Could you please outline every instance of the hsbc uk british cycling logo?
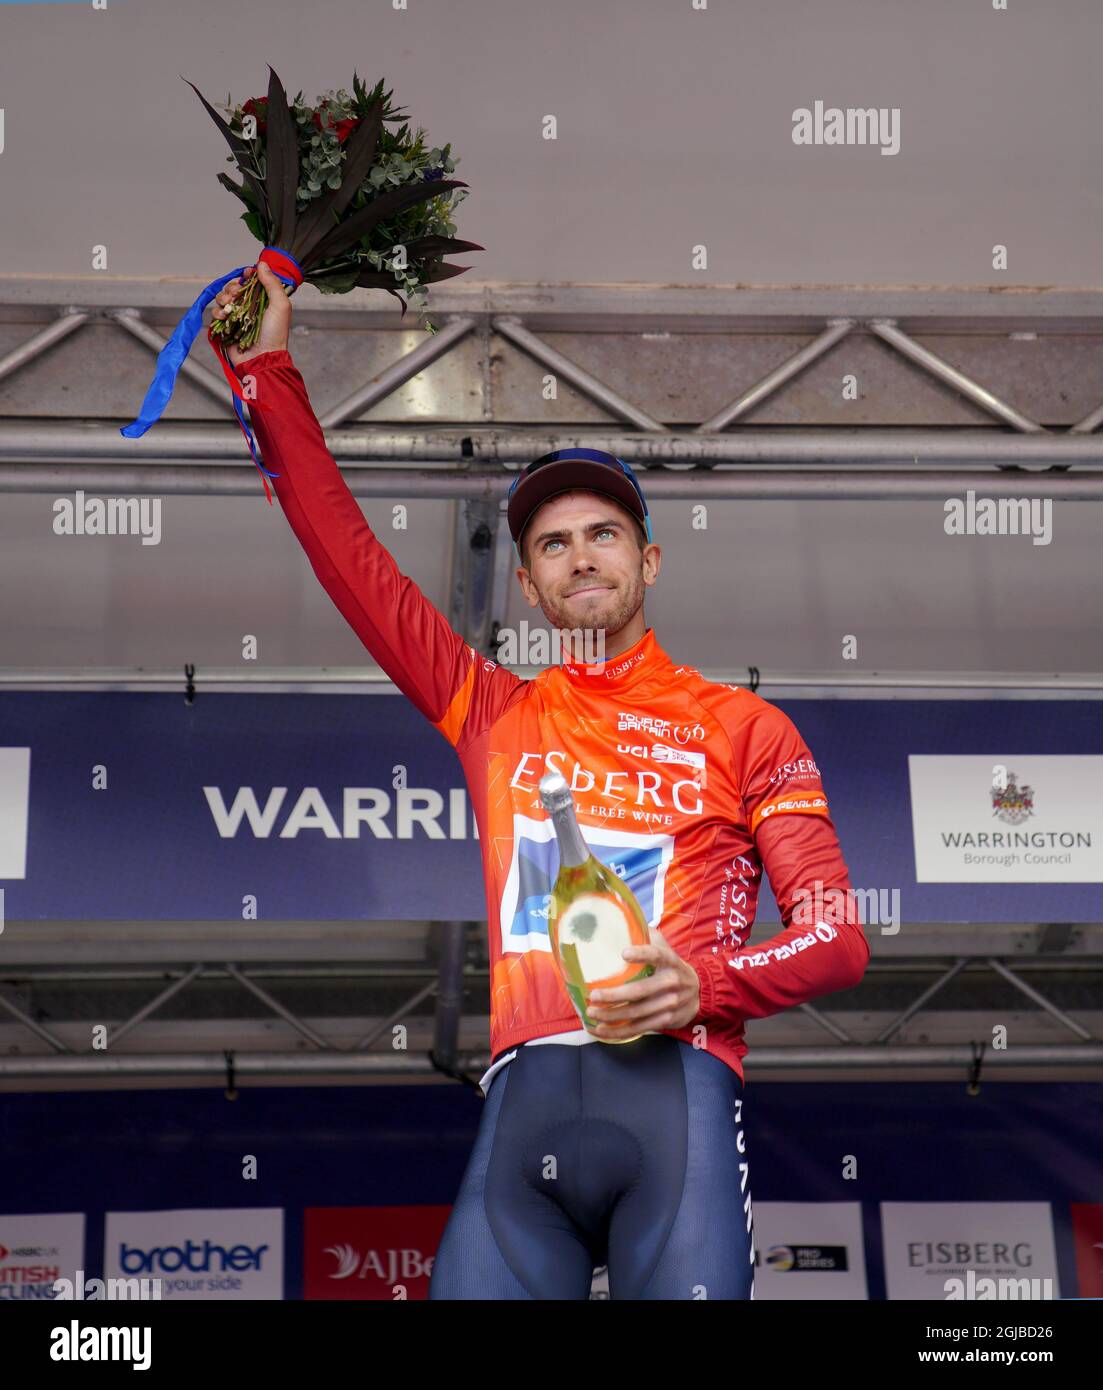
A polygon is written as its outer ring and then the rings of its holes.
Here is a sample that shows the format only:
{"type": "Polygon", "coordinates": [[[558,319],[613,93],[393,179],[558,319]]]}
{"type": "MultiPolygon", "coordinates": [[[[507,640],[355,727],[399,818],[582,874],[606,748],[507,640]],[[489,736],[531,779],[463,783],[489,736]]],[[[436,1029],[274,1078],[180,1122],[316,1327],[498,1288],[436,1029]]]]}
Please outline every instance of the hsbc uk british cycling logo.
{"type": "MultiPolygon", "coordinates": [[[[529,950],[551,950],[548,922],[549,900],[559,868],[559,852],[553,824],[547,819],[538,821],[515,813],[512,858],[502,897],[500,919],[502,952],[525,952],[529,950]]],[[[614,870],[635,895],[650,926],[657,926],[662,916],[666,873],[673,857],[674,836],[660,833],[637,833],[587,825],[583,829],[588,848],[603,863],[614,870]]]]}

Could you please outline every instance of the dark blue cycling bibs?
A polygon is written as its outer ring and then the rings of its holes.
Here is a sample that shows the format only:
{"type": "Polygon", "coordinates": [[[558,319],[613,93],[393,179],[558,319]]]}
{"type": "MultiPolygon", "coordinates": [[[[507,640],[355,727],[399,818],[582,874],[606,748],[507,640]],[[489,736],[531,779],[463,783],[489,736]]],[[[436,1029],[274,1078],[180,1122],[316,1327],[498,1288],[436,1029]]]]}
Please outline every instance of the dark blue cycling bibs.
{"type": "Polygon", "coordinates": [[[754,1254],[752,1213],[740,1077],[712,1055],[670,1035],[651,1034],[625,1045],[521,1047],[513,1061],[492,1078],[474,1148],[433,1266],[430,1299],[589,1299],[595,1266],[607,1265],[610,1299],[745,1299],[753,1297],[754,1254]]]}

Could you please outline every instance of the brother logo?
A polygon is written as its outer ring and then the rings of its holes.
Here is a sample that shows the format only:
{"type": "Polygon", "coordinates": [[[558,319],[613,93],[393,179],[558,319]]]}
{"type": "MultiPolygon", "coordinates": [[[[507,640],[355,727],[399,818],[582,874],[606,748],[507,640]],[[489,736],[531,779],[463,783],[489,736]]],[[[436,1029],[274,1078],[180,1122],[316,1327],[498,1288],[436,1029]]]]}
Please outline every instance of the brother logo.
{"type": "Polygon", "coordinates": [[[207,1240],[201,1243],[189,1240],[182,1245],[173,1245],[146,1249],[121,1243],[119,1261],[122,1271],[127,1274],[173,1273],[183,1270],[194,1273],[259,1270],[264,1252],[270,1248],[267,1244],[252,1247],[240,1244],[227,1248],[207,1240]]]}

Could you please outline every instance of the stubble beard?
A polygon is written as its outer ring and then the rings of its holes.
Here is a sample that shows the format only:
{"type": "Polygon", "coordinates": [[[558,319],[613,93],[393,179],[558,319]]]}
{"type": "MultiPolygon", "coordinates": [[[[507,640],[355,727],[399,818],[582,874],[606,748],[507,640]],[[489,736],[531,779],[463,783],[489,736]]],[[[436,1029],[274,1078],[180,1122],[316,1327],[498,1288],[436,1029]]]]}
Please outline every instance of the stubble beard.
{"type": "Polygon", "coordinates": [[[594,634],[584,642],[587,649],[600,651],[601,633],[606,644],[631,620],[642,605],[645,589],[641,566],[632,577],[626,589],[611,589],[597,602],[571,605],[569,598],[558,600],[550,595],[540,594],[540,608],[552,628],[570,630],[581,629],[585,639],[588,633],[594,634]]]}

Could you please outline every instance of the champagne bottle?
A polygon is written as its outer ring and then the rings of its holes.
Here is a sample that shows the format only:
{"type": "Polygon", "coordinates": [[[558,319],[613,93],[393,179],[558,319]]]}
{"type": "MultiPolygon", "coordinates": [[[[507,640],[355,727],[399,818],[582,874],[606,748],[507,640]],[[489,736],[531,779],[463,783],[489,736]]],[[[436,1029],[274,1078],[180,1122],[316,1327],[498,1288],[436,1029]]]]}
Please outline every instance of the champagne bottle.
{"type": "MultiPolygon", "coordinates": [[[[593,1034],[598,1023],[588,1013],[589,990],[616,986],[650,976],[655,970],[651,964],[625,960],[622,953],[626,946],[650,943],[647,921],[635,896],[624,881],[591,853],[581,833],[568,783],[560,773],[549,773],[538,782],[541,800],[552,821],[558,841],[561,865],[550,896],[548,921],[550,941],[568,993],[584,1027],[593,1034]]],[[[635,1041],[641,1034],[623,1037],[600,1037],[598,1041],[619,1043],[635,1041]]]]}

